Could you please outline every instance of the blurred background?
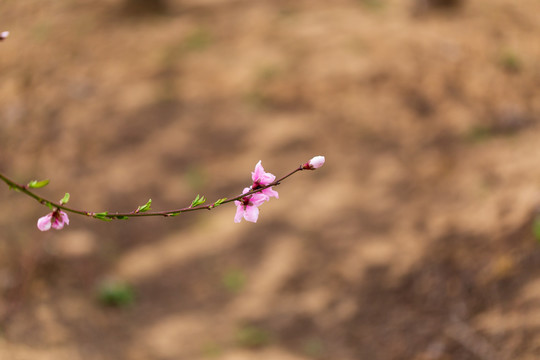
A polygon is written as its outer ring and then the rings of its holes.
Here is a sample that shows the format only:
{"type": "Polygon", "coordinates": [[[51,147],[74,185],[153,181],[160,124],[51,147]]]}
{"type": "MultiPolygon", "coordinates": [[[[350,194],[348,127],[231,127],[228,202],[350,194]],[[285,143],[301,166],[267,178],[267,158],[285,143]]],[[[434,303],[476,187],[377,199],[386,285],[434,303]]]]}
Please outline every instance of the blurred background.
{"type": "Polygon", "coordinates": [[[539,138],[540,96],[540,3],[535,0],[506,1],[502,0],[124,0],[80,1],[5,0],[0,3],[0,31],[10,30],[10,37],[0,44],[0,170],[20,183],[48,178],[52,183],[38,193],[57,201],[71,192],[70,206],[91,211],[131,211],[151,198],[156,211],[186,206],[199,193],[212,200],[237,195],[250,181],[250,172],[260,159],[266,170],[280,177],[315,155],[326,155],[327,163],[319,171],[299,173],[278,187],[280,198],[263,205],[258,223],[233,224],[233,205],[168,219],[148,218],[108,222],[71,215],[71,224],[62,231],[39,232],[35,222],[49,210],[28,197],[0,187],[0,358],[8,360],[148,359],[289,360],[318,359],[537,359],[540,355],[540,251],[535,237],[540,236],[540,222],[536,220],[540,196],[539,138]]]}

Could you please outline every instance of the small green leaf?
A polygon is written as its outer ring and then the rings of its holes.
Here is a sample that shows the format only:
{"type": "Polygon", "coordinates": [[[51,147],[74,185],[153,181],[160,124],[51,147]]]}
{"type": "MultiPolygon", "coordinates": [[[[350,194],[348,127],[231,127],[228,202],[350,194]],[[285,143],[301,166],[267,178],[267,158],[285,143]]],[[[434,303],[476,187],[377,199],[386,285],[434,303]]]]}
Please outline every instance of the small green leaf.
{"type": "Polygon", "coordinates": [[[68,203],[69,199],[70,199],[70,195],[69,193],[65,193],[64,197],[60,200],[61,205],[62,204],[64,204],[68,203]]]}
{"type": "Polygon", "coordinates": [[[195,207],[202,204],[206,202],[206,200],[204,196],[199,196],[199,193],[193,201],[192,200],[191,207],[195,207]]]}
{"type": "Polygon", "coordinates": [[[49,184],[49,180],[47,179],[45,180],[40,181],[34,180],[30,181],[27,186],[29,187],[27,188],[41,188],[49,184]]]}
{"type": "Polygon", "coordinates": [[[118,215],[120,216],[115,216],[115,218],[121,220],[125,220],[129,219],[129,217],[127,216],[118,215]]]}
{"type": "Polygon", "coordinates": [[[52,211],[54,210],[54,208],[52,204],[48,202],[46,204],[48,208],[52,211]]]}
{"type": "Polygon", "coordinates": [[[94,218],[105,221],[111,221],[113,220],[109,217],[108,216],[108,212],[104,211],[106,212],[97,213],[93,215],[94,217],[94,218]]]}
{"type": "Polygon", "coordinates": [[[174,212],[169,214],[168,215],[168,216],[173,217],[177,216],[181,214],[181,212],[174,212]]]}
{"type": "Polygon", "coordinates": [[[144,212],[148,211],[150,209],[152,200],[150,198],[147,203],[145,205],[139,206],[135,212],[135,213],[144,212]]]}
{"type": "Polygon", "coordinates": [[[218,199],[213,205],[213,207],[216,207],[220,205],[225,201],[228,199],[226,198],[220,198],[222,199],[218,199]]]}

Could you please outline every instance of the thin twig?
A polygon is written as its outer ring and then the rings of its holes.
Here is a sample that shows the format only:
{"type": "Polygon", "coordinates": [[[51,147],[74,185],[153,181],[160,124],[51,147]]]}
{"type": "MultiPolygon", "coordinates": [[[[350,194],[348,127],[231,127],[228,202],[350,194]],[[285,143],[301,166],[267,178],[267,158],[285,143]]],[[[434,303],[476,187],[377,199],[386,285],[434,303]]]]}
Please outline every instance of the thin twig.
{"type": "Polygon", "coordinates": [[[166,217],[175,216],[181,213],[202,210],[211,210],[220,205],[232,202],[262,191],[270,187],[279,185],[284,180],[299,171],[306,170],[302,165],[293,171],[269,184],[257,188],[249,191],[244,194],[238,195],[220,202],[218,201],[208,205],[190,206],[171,210],[159,211],[137,212],[139,211],[125,212],[92,212],[80,210],[69,207],[64,204],[46,199],[32,192],[27,185],[22,185],[17,183],[0,173],[0,179],[6,183],[9,187],[25,194],[33,198],[41,204],[49,207],[53,207],[68,212],[92,217],[104,220],[123,219],[131,217],[163,216],[166,217]]]}

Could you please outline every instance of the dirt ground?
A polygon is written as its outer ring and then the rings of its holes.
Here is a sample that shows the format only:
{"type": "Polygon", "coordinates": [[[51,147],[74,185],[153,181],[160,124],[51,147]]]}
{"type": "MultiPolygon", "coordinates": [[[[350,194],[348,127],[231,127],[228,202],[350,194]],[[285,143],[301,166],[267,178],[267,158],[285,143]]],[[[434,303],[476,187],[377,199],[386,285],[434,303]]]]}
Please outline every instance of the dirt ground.
{"type": "Polygon", "coordinates": [[[33,200],[0,186],[0,356],[2,360],[215,359],[219,360],[540,359],[540,248],[533,231],[540,201],[540,38],[540,3],[535,0],[409,0],[169,0],[149,8],[136,0],[68,1],[5,0],[0,3],[0,31],[11,30],[11,36],[0,44],[0,171],[21,183],[49,177],[51,184],[38,193],[55,200],[70,192],[70,206],[91,211],[130,211],[152,198],[155,211],[187,206],[197,193],[212,199],[238,194],[249,183],[254,164],[261,159],[266,170],[280,177],[315,155],[326,155],[327,163],[319,171],[299,173],[278,187],[280,198],[263,205],[258,223],[233,224],[235,209],[230,203],[214,210],[168,218],[149,218],[108,222],[72,215],[70,225],[62,231],[38,232],[35,221],[49,211],[33,200]],[[103,299],[105,283],[127,296],[115,306],[103,299]]]}

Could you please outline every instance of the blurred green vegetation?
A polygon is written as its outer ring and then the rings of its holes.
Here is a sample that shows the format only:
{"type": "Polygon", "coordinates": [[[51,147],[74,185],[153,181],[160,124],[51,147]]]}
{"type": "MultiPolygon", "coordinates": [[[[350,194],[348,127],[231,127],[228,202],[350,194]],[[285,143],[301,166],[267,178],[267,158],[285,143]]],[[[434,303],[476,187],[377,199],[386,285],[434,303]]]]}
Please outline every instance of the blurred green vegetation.
{"type": "Polygon", "coordinates": [[[97,291],[98,295],[98,299],[100,303],[106,306],[117,307],[123,307],[131,305],[135,302],[135,294],[133,288],[128,284],[122,281],[116,280],[104,280],[98,287],[97,291]]]}
{"type": "Polygon", "coordinates": [[[260,327],[253,325],[245,325],[238,330],[236,336],[236,341],[239,346],[247,348],[258,348],[266,346],[270,344],[270,336],[268,332],[264,329],[260,327]]]}
{"type": "Polygon", "coordinates": [[[222,278],[222,284],[229,292],[233,293],[237,293],[243,290],[246,284],[247,277],[243,271],[236,269],[230,269],[232,270],[227,270],[224,274],[222,278]]]}
{"type": "Polygon", "coordinates": [[[517,73],[523,70],[523,63],[519,55],[513,51],[509,50],[505,50],[500,54],[499,61],[500,66],[506,71],[510,73],[517,73]]]}

